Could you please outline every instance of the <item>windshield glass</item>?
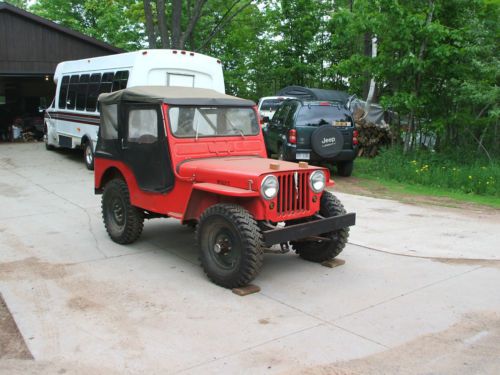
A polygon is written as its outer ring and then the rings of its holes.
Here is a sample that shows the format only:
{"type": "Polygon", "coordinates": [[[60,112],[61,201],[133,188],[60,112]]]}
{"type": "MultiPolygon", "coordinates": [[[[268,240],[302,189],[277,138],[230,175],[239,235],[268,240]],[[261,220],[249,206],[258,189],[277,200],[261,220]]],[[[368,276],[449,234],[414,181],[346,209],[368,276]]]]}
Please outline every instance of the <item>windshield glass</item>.
{"type": "Polygon", "coordinates": [[[258,135],[260,130],[254,110],[250,108],[220,107],[193,107],[183,106],[181,107],[170,107],[169,111],[170,127],[174,136],[182,138],[195,137],[232,136],[239,136],[258,135]]]}
{"type": "Polygon", "coordinates": [[[268,99],[264,100],[260,106],[260,110],[263,111],[275,111],[282,103],[285,99],[283,98],[279,98],[275,99],[268,99]]]}
{"type": "Polygon", "coordinates": [[[348,112],[335,106],[304,105],[300,110],[297,117],[296,124],[298,126],[319,126],[329,124],[329,125],[346,126],[351,126],[351,119],[348,112]],[[349,122],[346,125],[345,122],[349,122]]]}

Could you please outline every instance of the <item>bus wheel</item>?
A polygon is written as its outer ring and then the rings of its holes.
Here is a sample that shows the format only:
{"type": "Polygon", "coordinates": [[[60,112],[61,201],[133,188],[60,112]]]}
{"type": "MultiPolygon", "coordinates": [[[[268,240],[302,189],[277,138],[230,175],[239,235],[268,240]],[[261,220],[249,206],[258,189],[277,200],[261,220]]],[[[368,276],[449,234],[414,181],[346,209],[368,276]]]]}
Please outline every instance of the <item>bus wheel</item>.
{"type": "Polygon", "coordinates": [[[86,166],[88,170],[94,170],[94,155],[92,142],[88,139],[84,144],[83,148],[84,150],[84,161],[86,166]]]}

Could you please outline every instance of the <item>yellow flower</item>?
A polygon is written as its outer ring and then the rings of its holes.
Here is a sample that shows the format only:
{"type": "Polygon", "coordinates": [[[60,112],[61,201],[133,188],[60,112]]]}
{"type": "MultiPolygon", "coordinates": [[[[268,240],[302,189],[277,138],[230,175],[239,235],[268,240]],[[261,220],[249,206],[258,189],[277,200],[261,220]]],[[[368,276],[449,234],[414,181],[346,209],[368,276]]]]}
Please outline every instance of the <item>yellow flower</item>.
{"type": "Polygon", "coordinates": [[[470,175],[468,176],[469,180],[472,180],[472,176],[470,175]]]}

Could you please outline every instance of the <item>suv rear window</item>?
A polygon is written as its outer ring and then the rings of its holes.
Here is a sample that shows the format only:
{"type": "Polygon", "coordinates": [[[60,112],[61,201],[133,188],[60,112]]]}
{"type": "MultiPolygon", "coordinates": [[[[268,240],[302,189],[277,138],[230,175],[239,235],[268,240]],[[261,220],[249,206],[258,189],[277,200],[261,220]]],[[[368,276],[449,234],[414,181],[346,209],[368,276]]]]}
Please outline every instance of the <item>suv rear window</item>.
{"type": "Polygon", "coordinates": [[[349,115],[344,111],[335,106],[309,105],[304,105],[299,111],[296,122],[296,126],[319,126],[329,124],[334,125],[333,121],[345,122],[349,123],[341,126],[351,126],[351,119],[349,115]]]}
{"type": "Polygon", "coordinates": [[[260,107],[260,110],[267,111],[275,111],[282,103],[285,99],[267,99],[263,101],[260,107]]]}

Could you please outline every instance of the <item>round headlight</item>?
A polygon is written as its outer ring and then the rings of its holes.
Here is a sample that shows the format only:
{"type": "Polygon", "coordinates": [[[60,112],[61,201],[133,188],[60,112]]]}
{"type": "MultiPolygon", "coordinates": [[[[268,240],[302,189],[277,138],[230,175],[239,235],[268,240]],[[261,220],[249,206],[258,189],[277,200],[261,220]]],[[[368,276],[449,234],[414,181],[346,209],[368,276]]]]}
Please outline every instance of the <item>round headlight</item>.
{"type": "Polygon", "coordinates": [[[279,188],[279,183],[277,178],[273,175],[267,175],[262,181],[260,190],[261,194],[265,199],[269,200],[274,198],[278,194],[279,188]]]}
{"type": "Polygon", "coordinates": [[[325,175],[323,171],[318,170],[313,172],[310,176],[310,186],[314,193],[319,193],[323,191],[325,187],[326,183],[326,179],[325,175]]]}

